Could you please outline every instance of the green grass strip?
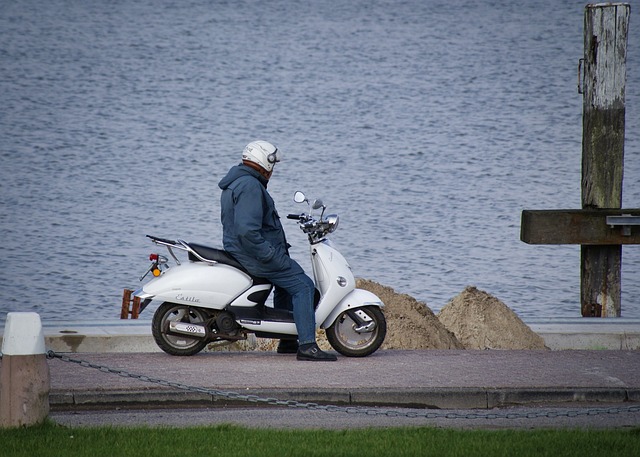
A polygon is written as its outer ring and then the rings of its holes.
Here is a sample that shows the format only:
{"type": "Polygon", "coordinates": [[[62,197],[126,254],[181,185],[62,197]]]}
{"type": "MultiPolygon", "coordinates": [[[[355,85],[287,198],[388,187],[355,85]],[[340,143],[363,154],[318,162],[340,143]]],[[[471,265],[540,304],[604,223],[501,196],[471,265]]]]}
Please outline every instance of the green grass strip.
{"type": "Polygon", "coordinates": [[[240,457],[271,456],[275,457],[298,456],[312,457],[317,456],[455,456],[536,456],[629,456],[638,457],[640,453],[640,429],[624,430],[534,430],[467,431],[421,427],[409,428],[376,428],[335,431],[327,430],[286,430],[252,429],[229,425],[185,428],[156,427],[152,428],[141,427],[129,428],[119,427],[71,428],[47,423],[41,426],[16,429],[0,429],[0,455],[8,457],[85,456],[89,457],[150,456],[211,456],[240,457]]]}

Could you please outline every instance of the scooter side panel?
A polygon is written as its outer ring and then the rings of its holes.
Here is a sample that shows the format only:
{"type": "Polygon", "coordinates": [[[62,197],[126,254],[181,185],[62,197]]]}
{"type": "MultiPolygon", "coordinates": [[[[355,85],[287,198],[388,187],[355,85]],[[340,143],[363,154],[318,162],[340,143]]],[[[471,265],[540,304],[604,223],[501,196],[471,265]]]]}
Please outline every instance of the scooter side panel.
{"type": "Polygon", "coordinates": [[[297,335],[296,327],[294,323],[280,322],[266,321],[262,321],[259,323],[241,319],[239,322],[243,327],[249,330],[256,332],[272,333],[277,334],[293,335],[297,335]]]}
{"type": "Polygon", "coordinates": [[[251,281],[248,276],[236,269],[222,264],[210,265],[198,262],[196,263],[187,263],[167,269],[161,276],[153,279],[143,286],[143,293],[153,295],[153,300],[166,301],[182,304],[195,305],[207,308],[222,309],[235,298],[251,286],[251,281]]]}
{"type": "Polygon", "coordinates": [[[341,313],[349,309],[358,308],[364,306],[374,306],[383,307],[384,304],[379,297],[368,291],[361,289],[355,289],[344,297],[323,322],[321,326],[323,329],[331,326],[341,313]]]}

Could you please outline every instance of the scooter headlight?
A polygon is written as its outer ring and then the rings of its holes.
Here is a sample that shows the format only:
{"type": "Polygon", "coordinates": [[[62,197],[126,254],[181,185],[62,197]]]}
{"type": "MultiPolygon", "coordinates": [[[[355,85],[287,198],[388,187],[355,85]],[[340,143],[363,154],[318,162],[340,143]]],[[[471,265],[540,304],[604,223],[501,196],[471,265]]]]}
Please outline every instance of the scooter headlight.
{"type": "Polygon", "coordinates": [[[327,230],[329,234],[330,233],[334,232],[337,228],[339,224],[339,219],[338,215],[333,214],[327,216],[326,220],[328,228],[327,230]]]}

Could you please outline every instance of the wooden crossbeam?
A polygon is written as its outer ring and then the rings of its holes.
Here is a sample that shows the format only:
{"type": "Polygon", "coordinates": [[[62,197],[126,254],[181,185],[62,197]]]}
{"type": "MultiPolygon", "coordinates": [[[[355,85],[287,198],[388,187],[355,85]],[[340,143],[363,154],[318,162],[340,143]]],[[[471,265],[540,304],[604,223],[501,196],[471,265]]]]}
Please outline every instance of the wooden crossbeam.
{"type": "Polygon", "coordinates": [[[576,210],[570,209],[548,210],[523,210],[521,218],[521,241],[531,245],[547,244],[552,245],[565,244],[598,245],[627,245],[640,244],[640,226],[632,223],[628,225],[620,224],[616,222],[607,223],[607,217],[628,215],[640,218],[640,209],[610,209],[576,210]],[[628,232],[625,227],[629,228],[628,232]]]}
{"type": "Polygon", "coordinates": [[[612,317],[621,315],[621,279],[622,245],[640,245],[640,208],[630,209],[541,210],[523,210],[521,220],[521,241],[532,245],[547,244],[551,245],[566,244],[581,244],[581,264],[580,268],[581,284],[580,290],[581,298],[581,314],[586,317],[612,317]]]}

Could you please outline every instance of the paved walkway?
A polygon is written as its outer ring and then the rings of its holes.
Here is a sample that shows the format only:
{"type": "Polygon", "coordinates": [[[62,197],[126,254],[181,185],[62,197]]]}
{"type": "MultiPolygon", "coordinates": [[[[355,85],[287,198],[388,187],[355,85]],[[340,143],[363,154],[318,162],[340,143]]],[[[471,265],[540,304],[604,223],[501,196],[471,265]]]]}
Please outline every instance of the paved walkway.
{"type": "MultiPolygon", "coordinates": [[[[304,402],[317,402],[330,404],[408,406],[447,408],[490,408],[515,404],[571,402],[601,402],[605,403],[640,402],[640,351],[609,350],[605,351],[492,351],[437,350],[405,351],[388,350],[361,359],[341,357],[333,363],[299,362],[291,355],[280,355],[273,352],[218,352],[204,353],[191,357],[175,357],[160,353],[94,353],[60,354],[102,366],[181,384],[228,392],[304,402]]],[[[53,409],[86,407],[125,406],[175,406],[196,402],[214,405],[234,402],[205,393],[164,386],[54,358],[49,361],[51,380],[51,404],[53,409]]]]}

